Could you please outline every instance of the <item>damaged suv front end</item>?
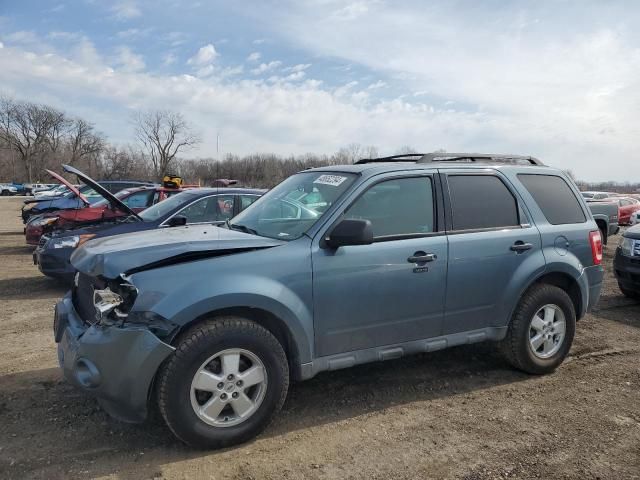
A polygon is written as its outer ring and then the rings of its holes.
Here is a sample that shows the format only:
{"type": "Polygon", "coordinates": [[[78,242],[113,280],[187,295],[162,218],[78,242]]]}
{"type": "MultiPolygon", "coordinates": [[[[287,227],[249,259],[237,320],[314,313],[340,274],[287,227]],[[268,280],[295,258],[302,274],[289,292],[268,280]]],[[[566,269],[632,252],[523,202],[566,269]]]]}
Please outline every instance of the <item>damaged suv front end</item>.
{"type": "MultiPolygon", "coordinates": [[[[72,289],[55,307],[54,330],[60,365],[66,378],[76,386],[96,397],[105,411],[115,418],[130,422],[142,422],[147,415],[147,402],[154,377],[161,363],[175,350],[171,343],[184,321],[158,304],[169,299],[170,293],[179,291],[167,270],[178,269],[182,272],[190,269],[195,261],[201,261],[201,278],[192,275],[191,280],[201,286],[210,275],[212,262],[222,263],[216,257],[230,257],[234,254],[260,250],[284,244],[283,242],[207,225],[174,228],[94,239],[84,245],[72,255],[71,262],[78,272],[74,278],[72,289]],[[165,286],[166,292],[156,285],[157,281],[165,286]],[[157,311],[166,312],[171,322],[157,311]]],[[[189,278],[179,272],[178,277],[189,278]]]]}
{"type": "Polygon", "coordinates": [[[135,301],[136,289],[123,278],[107,282],[79,272],[75,278],[73,288],[55,307],[54,326],[55,339],[58,344],[58,360],[67,380],[98,398],[101,405],[109,414],[123,421],[140,422],[146,417],[148,395],[153,378],[162,361],[175,350],[162,339],[169,337],[175,326],[156,315],[139,312],[131,314],[130,309],[135,301]]]}

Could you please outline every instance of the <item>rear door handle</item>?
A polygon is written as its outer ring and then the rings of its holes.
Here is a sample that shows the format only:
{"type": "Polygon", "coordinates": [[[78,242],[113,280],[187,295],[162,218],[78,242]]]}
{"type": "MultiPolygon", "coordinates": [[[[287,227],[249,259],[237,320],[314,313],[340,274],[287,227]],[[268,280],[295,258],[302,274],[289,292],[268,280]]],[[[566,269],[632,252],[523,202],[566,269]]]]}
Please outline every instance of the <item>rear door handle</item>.
{"type": "Polygon", "coordinates": [[[432,253],[417,252],[412,256],[411,256],[407,259],[409,263],[425,263],[434,261],[437,259],[437,255],[432,253]]]}
{"type": "Polygon", "coordinates": [[[533,248],[533,245],[529,243],[525,243],[521,241],[518,241],[510,247],[510,250],[515,251],[513,252],[521,253],[529,250],[533,248]]]}

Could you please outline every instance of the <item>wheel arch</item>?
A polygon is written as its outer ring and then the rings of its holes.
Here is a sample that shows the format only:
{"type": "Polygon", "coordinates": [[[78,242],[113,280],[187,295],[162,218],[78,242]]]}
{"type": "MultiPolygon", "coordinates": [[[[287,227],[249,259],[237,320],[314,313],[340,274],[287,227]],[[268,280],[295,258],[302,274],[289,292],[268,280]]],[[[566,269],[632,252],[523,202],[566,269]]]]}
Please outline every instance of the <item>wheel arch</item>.
{"type": "Polygon", "coordinates": [[[531,288],[537,285],[544,284],[556,286],[566,292],[570,298],[574,306],[576,314],[576,320],[580,320],[584,316],[585,308],[585,304],[580,284],[576,278],[566,272],[558,271],[547,271],[533,280],[524,290],[520,296],[520,301],[531,288]]]}
{"type": "Polygon", "coordinates": [[[295,381],[301,379],[301,357],[299,348],[295,338],[294,334],[283,319],[268,310],[261,308],[242,306],[234,306],[215,309],[199,315],[192,320],[180,326],[178,330],[174,333],[171,343],[174,347],[182,333],[207,320],[232,316],[241,317],[252,321],[262,326],[275,336],[284,349],[291,375],[295,381]]]}

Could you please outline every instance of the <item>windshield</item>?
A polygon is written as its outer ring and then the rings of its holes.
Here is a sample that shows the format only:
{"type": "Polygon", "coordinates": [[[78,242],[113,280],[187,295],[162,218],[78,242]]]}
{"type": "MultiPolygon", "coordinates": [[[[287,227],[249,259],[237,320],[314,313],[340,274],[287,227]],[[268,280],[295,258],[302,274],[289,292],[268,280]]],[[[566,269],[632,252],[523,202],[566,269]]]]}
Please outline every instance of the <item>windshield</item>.
{"type": "MultiPolygon", "coordinates": [[[[122,200],[123,198],[131,193],[131,191],[127,190],[122,190],[113,195],[117,198],[122,200]]],[[[100,207],[108,205],[109,203],[107,200],[102,197],[101,198],[103,199],[92,204],[92,206],[96,207],[100,207]]],[[[96,194],[94,195],[100,195],[92,189],[90,190],[96,194]]]]}
{"type": "Polygon", "coordinates": [[[342,195],[354,181],[357,176],[347,173],[303,172],[290,177],[268,192],[253,204],[234,218],[229,224],[231,228],[266,237],[287,240],[294,240],[305,234],[342,195]]]}
{"type": "Polygon", "coordinates": [[[142,211],[139,215],[144,221],[155,221],[165,216],[177,208],[197,198],[197,196],[192,192],[188,192],[188,191],[173,195],[166,199],[142,211]]]}

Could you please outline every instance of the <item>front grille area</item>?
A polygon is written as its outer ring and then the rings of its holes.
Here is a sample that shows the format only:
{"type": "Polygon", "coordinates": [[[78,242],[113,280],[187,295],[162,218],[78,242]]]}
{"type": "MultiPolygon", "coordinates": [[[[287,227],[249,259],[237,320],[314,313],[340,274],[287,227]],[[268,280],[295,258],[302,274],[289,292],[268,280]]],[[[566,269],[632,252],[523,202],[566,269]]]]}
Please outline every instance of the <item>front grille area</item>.
{"type": "Polygon", "coordinates": [[[38,248],[43,249],[48,241],[49,241],[49,237],[45,236],[47,235],[42,235],[38,243],[38,248]]]}
{"type": "Polygon", "coordinates": [[[638,240],[634,240],[633,244],[632,253],[633,256],[640,256],[640,241],[638,240]]]}
{"type": "Polygon", "coordinates": [[[92,324],[96,323],[95,310],[93,299],[94,289],[103,289],[106,287],[106,283],[97,278],[81,273],[79,273],[72,290],[72,301],[76,311],[85,323],[92,324]]]}

